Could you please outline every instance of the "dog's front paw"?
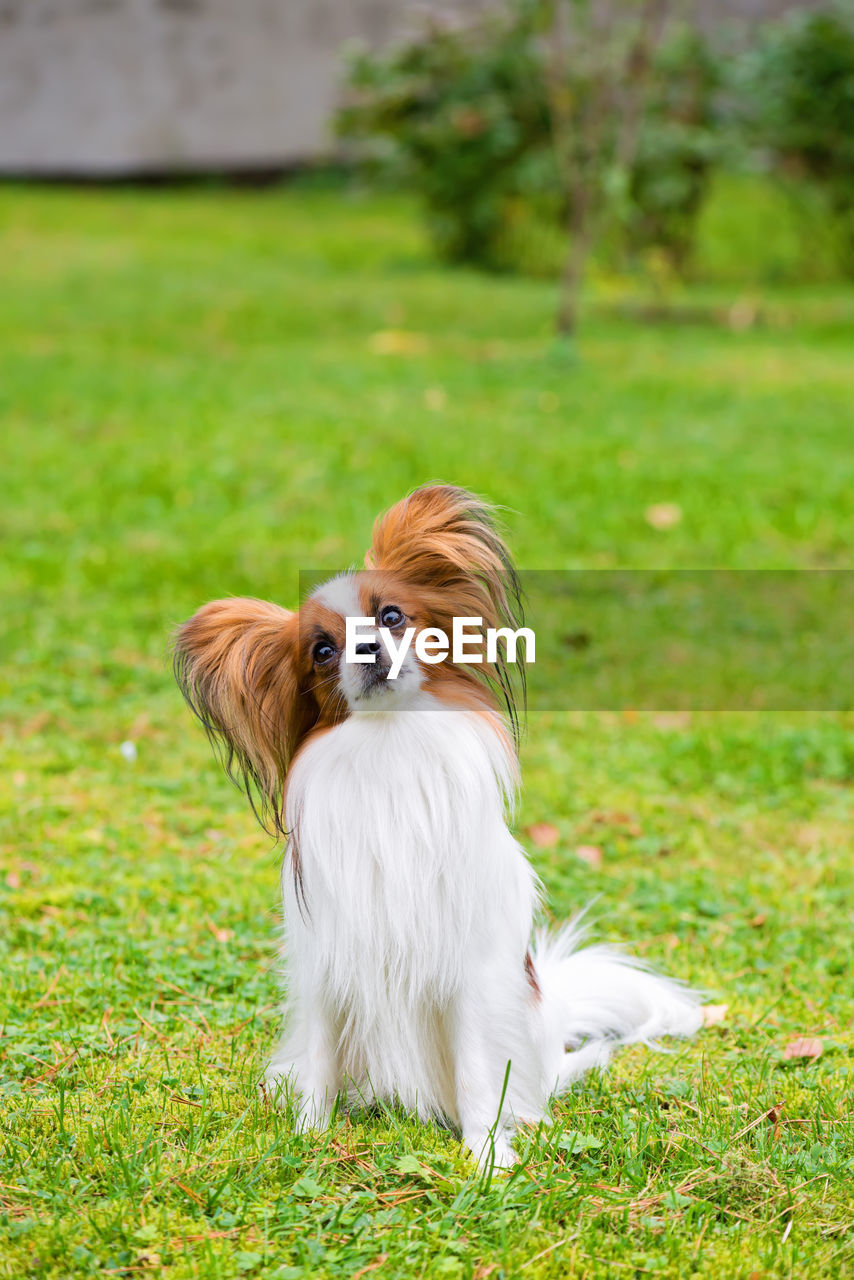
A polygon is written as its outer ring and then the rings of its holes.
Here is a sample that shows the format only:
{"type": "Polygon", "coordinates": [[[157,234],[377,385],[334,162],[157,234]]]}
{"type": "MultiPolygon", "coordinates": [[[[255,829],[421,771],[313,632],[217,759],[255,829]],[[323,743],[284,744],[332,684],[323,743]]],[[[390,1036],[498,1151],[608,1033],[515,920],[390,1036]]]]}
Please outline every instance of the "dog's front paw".
{"type": "Polygon", "coordinates": [[[463,1135],[465,1143],[477,1161],[479,1167],[483,1170],[510,1170],[519,1158],[511,1145],[508,1134],[502,1131],[494,1132],[488,1131],[484,1133],[463,1135]]]}
{"type": "Polygon", "coordinates": [[[266,1069],[263,1076],[258,1085],[259,1090],[263,1098],[272,1105],[283,1108],[287,1105],[288,1098],[290,1094],[290,1073],[285,1069],[277,1068],[275,1064],[270,1064],[266,1069]]]}
{"type": "Polygon", "coordinates": [[[313,1130],[321,1130],[327,1127],[331,1111],[333,1099],[329,1097],[328,1091],[310,1087],[299,1087],[296,1082],[293,1064],[273,1063],[266,1070],[261,1086],[262,1093],[273,1105],[290,1111],[293,1131],[300,1133],[313,1130]]]}

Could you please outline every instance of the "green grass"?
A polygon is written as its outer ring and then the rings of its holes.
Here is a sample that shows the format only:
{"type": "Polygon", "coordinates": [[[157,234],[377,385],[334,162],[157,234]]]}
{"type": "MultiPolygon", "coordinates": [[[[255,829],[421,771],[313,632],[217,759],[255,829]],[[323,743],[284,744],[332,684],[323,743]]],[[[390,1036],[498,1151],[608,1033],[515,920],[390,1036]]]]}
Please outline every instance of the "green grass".
{"type": "Polygon", "coordinates": [[[854,721],[837,714],[538,714],[528,727],[520,826],[559,919],[597,895],[601,928],[729,1005],[724,1020],[667,1056],[633,1048],[554,1107],[553,1126],[523,1136],[514,1176],[483,1181],[451,1132],[417,1126],[397,1112],[341,1118],[323,1138],[297,1136],[260,1102],[254,1086],[277,1031],[277,853],[222,776],[172,684],[165,658],[170,628],[207,598],[247,592],[294,604],[298,570],[357,559],[376,513],[415,484],[437,478],[469,486],[506,506],[512,544],[523,567],[848,567],[854,530],[852,421],[854,298],[841,287],[763,294],[765,323],[749,328],[629,324],[598,309],[613,284],[595,286],[578,351],[558,349],[549,335],[554,299],[548,284],[444,272],[432,266],[409,205],[319,192],[79,191],[0,190],[0,413],[2,417],[2,740],[0,1276],[339,1277],[407,1277],[839,1276],[852,1271],[854,1152],[851,1131],[851,839],[854,721]],[[819,1061],[785,1060],[783,1048],[798,1034],[822,1038],[819,1061]],[[555,847],[533,847],[524,829],[538,821],[558,828],[555,847]],[[649,507],[676,505],[680,518],[656,529],[649,507]],[[603,851],[598,870],[575,855],[585,844],[603,851]],[[126,739],[139,749],[132,764],[118,750],[126,739]]]}

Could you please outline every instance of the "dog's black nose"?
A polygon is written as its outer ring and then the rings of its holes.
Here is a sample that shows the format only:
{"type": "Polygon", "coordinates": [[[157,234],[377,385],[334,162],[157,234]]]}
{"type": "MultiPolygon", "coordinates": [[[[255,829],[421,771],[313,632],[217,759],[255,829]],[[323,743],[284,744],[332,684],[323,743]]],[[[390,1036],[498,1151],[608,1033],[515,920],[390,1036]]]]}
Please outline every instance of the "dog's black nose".
{"type": "Polygon", "coordinates": [[[356,654],[360,655],[365,654],[372,654],[376,655],[380,650],[380,643],[376,641],[371,642],[361,642],[356,645],[356,654]]]}

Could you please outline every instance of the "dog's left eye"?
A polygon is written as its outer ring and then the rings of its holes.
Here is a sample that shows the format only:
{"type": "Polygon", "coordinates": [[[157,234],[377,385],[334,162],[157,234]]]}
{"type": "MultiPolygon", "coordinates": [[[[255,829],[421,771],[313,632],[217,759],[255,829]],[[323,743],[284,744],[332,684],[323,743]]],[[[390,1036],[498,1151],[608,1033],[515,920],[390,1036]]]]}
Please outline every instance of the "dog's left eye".
{"type": "Polygon", "coordinates": [[[400,625],[404,620],[404,613],[396,606],[387,606],[381,612],[379,621],[381,626],[389,628],[394,628],[400,625]]]}
{"type": "Polygon", "coordinates": [[[322,664],[328,662],[333,656],[335,652],[334,646],[329,641],[321,641],[315,644],[313,651],[313,659],[315,663],[322,664]]]}

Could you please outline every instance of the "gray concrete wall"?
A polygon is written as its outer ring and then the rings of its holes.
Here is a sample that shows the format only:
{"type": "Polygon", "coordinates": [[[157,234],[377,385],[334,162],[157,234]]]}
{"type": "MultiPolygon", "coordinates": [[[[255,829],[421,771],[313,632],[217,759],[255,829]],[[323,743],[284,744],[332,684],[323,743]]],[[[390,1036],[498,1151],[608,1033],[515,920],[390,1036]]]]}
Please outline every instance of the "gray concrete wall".
{"type": "MultiPolygon", "coordinates": [[[[0,0],[0,173],[89,175],[276,167],[324,155],[331,150],[329,123],[341,81],[342,45],[356,37],[376,45],[403,31],[426,6],[407,0],[0,0]]],[[[790,6],[783,0],[700,0],[707,19],[735,11],[751,17],[790,6]]],[[[472,8],[485,0],[457,0],[456,8],[472,8]]]]}

